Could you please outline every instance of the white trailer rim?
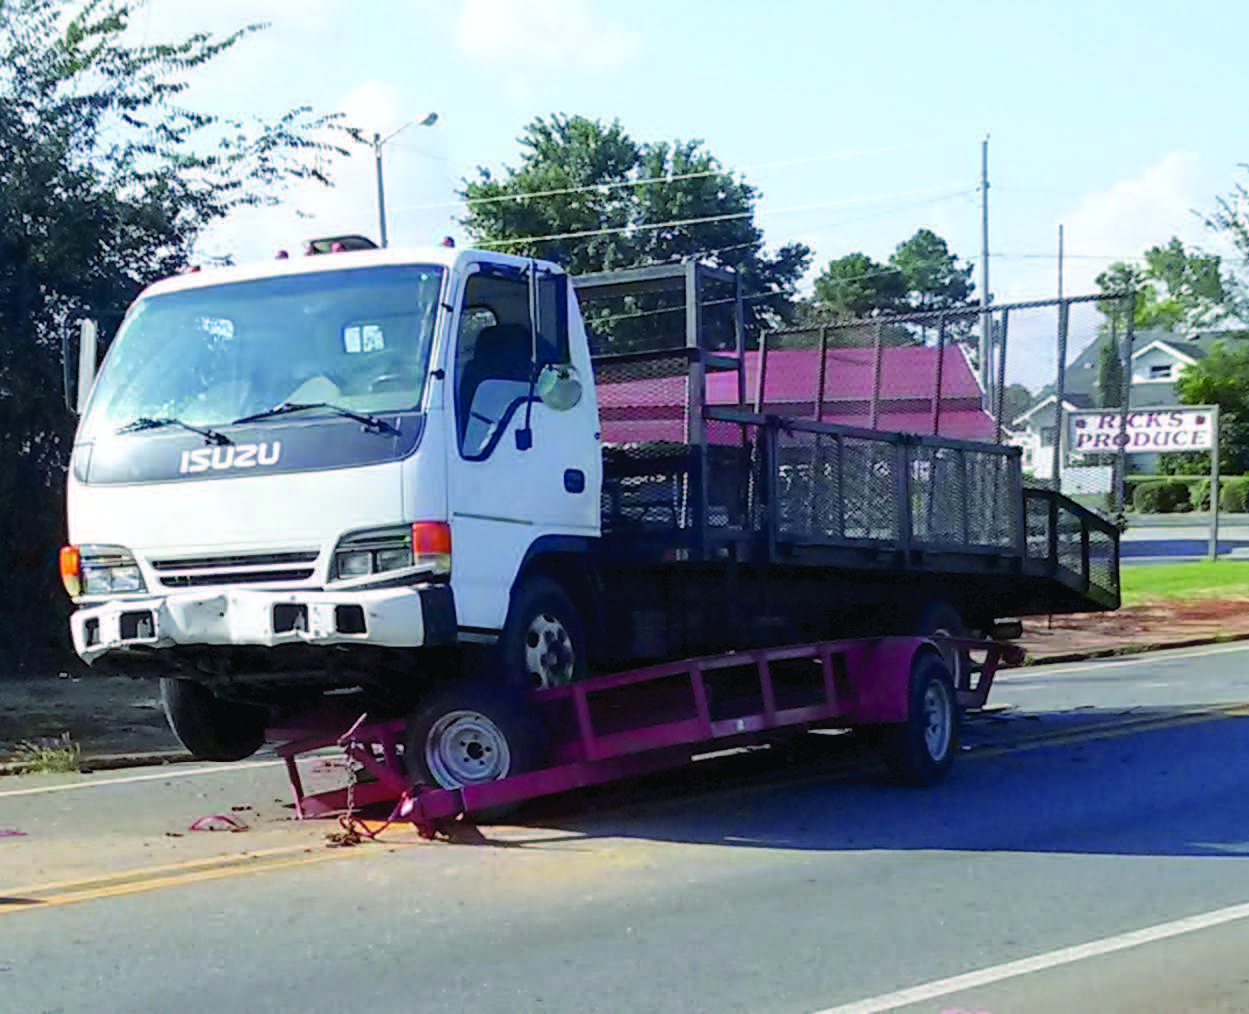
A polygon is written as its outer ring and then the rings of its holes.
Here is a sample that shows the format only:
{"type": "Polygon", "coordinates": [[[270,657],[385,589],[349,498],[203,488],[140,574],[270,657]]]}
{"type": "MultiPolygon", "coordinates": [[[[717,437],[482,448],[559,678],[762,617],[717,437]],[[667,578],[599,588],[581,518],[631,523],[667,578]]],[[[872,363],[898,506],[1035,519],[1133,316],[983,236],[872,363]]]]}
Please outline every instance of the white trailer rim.
{"type": "Polygon", "coordinates": [[[472,710],[456,710],[443,715],[432,726],[426,738],[424,754],[427,769],[441,787],[449,788],[497,780],[506,776],[511,770],[510,749],[505,734],[488,716],[472,710]]]}

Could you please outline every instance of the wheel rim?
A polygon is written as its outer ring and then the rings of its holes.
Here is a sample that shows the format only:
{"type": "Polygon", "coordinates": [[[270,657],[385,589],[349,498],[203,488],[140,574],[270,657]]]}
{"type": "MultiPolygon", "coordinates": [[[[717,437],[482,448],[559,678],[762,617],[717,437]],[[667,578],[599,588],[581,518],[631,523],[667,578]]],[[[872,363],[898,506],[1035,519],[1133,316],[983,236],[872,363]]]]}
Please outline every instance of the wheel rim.
{"type": "Polygon", "coordinates": [[[506,736],[490,718],[478,712],[460,710],[447,713],[436,721],[427,735],[424,754],[427,768],[437,783],[444,787],[454,787],[496,780],[506,776],[511,768],[511,758],[506,736]]]}
{"type": "Polygon", "coordinates": [[[938,681],[928,683],[923,700],[923,736],[925,747],[931,759],[939,761],[944,758],[950,748],[953,731],[952,708],[950,696],[945,686],[938,681]]]}
{"type": "Polygon", "coordinates": [[[525,646],[525,670],[532,685],[542,688],[564,685],[573,682],[576,660],[571,637],[567,629],[558,617],[550,613],[539,613],[531,623],[526,633],[525,646]]]}

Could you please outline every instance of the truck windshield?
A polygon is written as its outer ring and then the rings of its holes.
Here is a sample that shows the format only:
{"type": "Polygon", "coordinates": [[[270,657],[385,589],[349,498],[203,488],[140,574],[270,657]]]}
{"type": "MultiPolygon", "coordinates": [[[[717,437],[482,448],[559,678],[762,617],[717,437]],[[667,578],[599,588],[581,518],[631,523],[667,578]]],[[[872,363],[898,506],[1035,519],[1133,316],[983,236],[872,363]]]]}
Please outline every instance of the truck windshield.
{"type": "Polygon", "coordinates": [[[308,405],[306,415],[335,414],[335,407],[369,415],[415,409],[421,402],[443,274],[441,267],[419,265],[376,267],[279,277],[196,288],[143,298],[130,310],[104,362],[79,437],[86,442],[123,430],[141,432],[140,420],[169,419],[186,426],[219,428],[252,417],[285,421],[286,413],[268,414],[273,407],[288,404],[308,405]]]}

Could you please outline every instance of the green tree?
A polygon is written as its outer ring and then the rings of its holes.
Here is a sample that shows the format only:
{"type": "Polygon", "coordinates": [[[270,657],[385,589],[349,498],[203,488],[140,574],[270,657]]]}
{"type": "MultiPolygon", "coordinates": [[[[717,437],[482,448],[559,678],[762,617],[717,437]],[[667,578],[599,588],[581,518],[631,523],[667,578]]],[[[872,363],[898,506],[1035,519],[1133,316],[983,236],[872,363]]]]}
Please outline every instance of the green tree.
{"type": "Polygon", "coordinates": [[[907,287],[902,272],[895,268],[878,263],[866,254],[856,252],[831,261],[813,283],[815,298],[820,308],[836,317],[844,316],[861,317],[876,313],[896,311],[906,306],[907,287]]]}
{"type": "Polygon", "coordinates": [[[134,45],[124,41],[133,7],[122,0],[0,0],[0,564],[0,622],[29,638],[10,646],[5,662],[19,667],[64,645],[64,601],[56,580],[55,553],[62,536],[64,475],[73,424],[61,398],[60,334],[80,315],[114,323],[143,284],[182,269],[202,228],[240,206],[276,200],[285,180],[325,178],[324,159],[340,149],[321,132],[333,125],[299,108],[271,123],[242,123],[190,109],[181,103],[187,76],[258,29],[251,26],[219,40],[200,34],[179,43],[134,45]]]}
{"type": "MultiPolygon", "coordinates": [[[[1249,286],[1243,269],[1249,265],[1249,187],[1237,182],[1230,194],[1216,198],[1216,211],[1205,219],[1206,225],[1230,241],[1240,254],[1240,271],[1224,280],[1227,287],[1227,302],[1230,309],[1243,319],[1249,315],[1249,286]]],[[[1239,167],[1249,173],[1249,163],[1242,163],[1239,167]]]]}
{"type": "Polygon", "coordinates": [[[1035,398],[1025,385],[1017,383],[1011,383],[1004,389],[1002,400],[1003,407],[1002,416],[1003,423],[1008,426],[1028,410],[1035,398]]]}
{"type": "MultiPolygon", "coordinates": [[[[476,244],[522,255],[554,260],[575,275],[693,258],[740,272],[748,316],[751,323],[789,319],[795,286],[810,260],[810,250],[801,243],[788,244],[771,257],[764,253],[763,234],[753,220],[758,191],[729,171],[697,141],[637,143],[616,120],[608,125],[584,117],[558,114],[530,122],[519,140],[522,151],[519,164],[497,176],[480,167],[477,180],[465,180],[460,193],[470,209],[462,221],[476,244]]],[[[636,304],[618,309],[620,313],[651,313],[662,323],[664,306],[636,304]]]]}
{"type": "Polygon", "coordinates": [[[1113,337],[1101,338],[1098,354],[1097,398],[1098,406],[1104,408],[1115,408],[1123,405],[1123,394],[1125,383],[1125,373],[1116,342],[1113,337]]]}
{"type": "Polygon", "coordinates": [[[971,265],[960,265],[956,256],[950,252],[947,242],[929,229],[921,228],[909,239],[898,245],[888,263],[901,274],[910,310],[929,311],[969,306],[974,287],[970,278],[973,269],[971,265]]]}
{"type": "Polygon", "coordinates": [[[970,278],[972,266],[960,264],[944,239],[928,229],[920,229],[909,239],[897,245],[887,264],[880,264],[864,253],[856,252],[831,261],[816,280],[814,287],[816,312],[835,317],[861,317],[887,313],[952,309],[970,305],[973,288],[970,278]]]}
{"type": "MultiPolygon", "coordinates": [[[[1174,237],[1165,245],[1152,247],[1144,253],[1144,264],[1115,262],[1097,277],[1096,284],[1103,293],[1135,293],[1133,322],[1136,329],[1156,328],[1171,331],[1212,326],[1227,315],[1230,308],[1219,257],[1187,250],[1178,238],[1174,237]]],[[[1123,303],[1117,300],[1098,301],[1098,307],[1106,318],[1107,330],[1113,329],[1120,334],[1126,321],[1123,303]]]]}
{"type": "MultiPolygon", "coordinates": [[[[1217,342],[1205,357],[1181,370],[1175,386],[1182,403],[1189,405],[1218,405],[1220,409],[1220,471],[1225,474],[1241,474],[1249,463],[1249,334],[1241,334],[1228,340],[1217,342]]],[[[1208,471],[1208,457],[1203,454],[1201,463],[1208,471]]]]}

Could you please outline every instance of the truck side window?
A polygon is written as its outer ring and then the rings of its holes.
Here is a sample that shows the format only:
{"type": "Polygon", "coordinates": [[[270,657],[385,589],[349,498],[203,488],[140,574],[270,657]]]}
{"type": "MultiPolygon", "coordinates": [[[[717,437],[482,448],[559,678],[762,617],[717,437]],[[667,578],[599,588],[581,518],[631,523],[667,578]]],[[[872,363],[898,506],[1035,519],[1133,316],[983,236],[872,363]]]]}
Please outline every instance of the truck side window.
{"type": "Polygon", "coordinates": [[[528,282],[522,275],[506,276],[481,272],[470,276],[466,282],[455,367],[456,418],[461,453],[468,458],[482,457],[490,449],[513,407],[527,396],[533,371],[533,355],[530,323],[528,282]]]}
{"type": "Polygon", "coordinates": [[[565,364],[570,362],[568,330],[568,314],[567,275],[551,273],[539,275],[538,286],[538,365],[548,363],[565,364]]]}

